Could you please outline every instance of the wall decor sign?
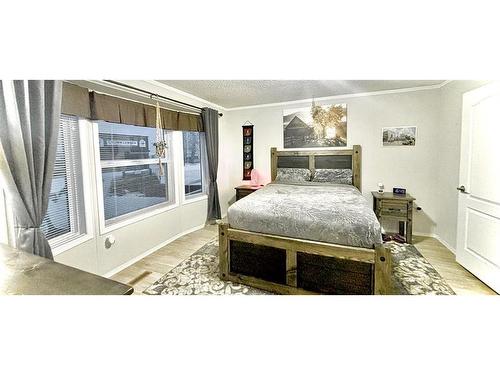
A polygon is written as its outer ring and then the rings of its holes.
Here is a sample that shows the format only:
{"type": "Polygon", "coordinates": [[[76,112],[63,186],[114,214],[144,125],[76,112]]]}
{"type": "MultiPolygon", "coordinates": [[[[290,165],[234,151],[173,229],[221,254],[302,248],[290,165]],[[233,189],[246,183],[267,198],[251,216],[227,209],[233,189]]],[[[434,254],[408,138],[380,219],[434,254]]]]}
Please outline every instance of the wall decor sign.
{"type": "Polygon", "coordinates": [[[313,100],[312,106],[308,108],[289,109],[283,110],[284,148],[301,148],[324,147],[342,147],[347,145],[347,104],[320,105],[316,105],[313,100]]]}
{"type": "Polygon", "coordinates": [[[251,180],[251,173],[254,166],[253,155],[253,142],[254,132],[253,127],[255,126],[248,121],[246,121],[242,127],[243,131],[243,180],[251,180]]]}
{"type": "Polygon", "coordinates": [[[409,127],[386,127],[382,128],[382,142],[383,146],[415,146],[416,142],[417,128],[416,126],[411,126],[409,127]]]}

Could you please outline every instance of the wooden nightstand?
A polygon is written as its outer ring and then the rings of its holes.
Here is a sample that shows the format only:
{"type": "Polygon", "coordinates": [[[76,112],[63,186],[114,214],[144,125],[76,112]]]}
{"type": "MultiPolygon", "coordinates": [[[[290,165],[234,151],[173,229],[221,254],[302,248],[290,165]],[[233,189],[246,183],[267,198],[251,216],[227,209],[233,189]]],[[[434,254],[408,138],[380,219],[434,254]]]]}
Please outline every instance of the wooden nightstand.
{"type": "Polygon", "coordinates": [[[373,209],[379,221],[383,218],[391,219],[399,221],[399,233],[404,236],[405,234],[406,242],[410,244],[412,243],[413,202],[415,200],[410,194],[402,195],[398,195],[388,192],[384,192],[383,194],[376,192],[372,192],[373,198],[373,209]]]}
{"type": "Polygon", "coordinates": [[[241,185],[235,188],[236,192],[236,201],[262,188],[264,185],[253,186],[249,185],[241,185]]]}

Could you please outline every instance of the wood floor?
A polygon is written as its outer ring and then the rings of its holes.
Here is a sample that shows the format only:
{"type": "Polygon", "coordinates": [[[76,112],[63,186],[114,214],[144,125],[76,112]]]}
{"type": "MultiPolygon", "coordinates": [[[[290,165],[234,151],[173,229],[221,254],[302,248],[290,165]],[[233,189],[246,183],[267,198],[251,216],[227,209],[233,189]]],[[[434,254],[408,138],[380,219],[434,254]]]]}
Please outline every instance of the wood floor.
{"type": "Polygon", "coordinates": [[[128,284],[134,287],[134,294],[142,294],[143,291],[157,280],[195,252],[206,243],[216,237],[218,232],[217,225],[207,225],[206,227],[186,235],[172,242],[116,274],[111,277],[114,280],[128,284]]]}
{"type": "Polygon", "coordinates": [[[458,295],[496,295],[496,293],[455,261],[455,255],[440,242],[435,238],[419,236],[413,236],[414,245],[420,252],[433,266],[436,270],[447,282],[455,292],[458,295]]]}
{"type": "MultiPolygon", "coordinates": [[[[134,294],[141,295],[143,291],[161,277],[195,252],[206,243],[217,236],[217,225],[209,225],[204,228],[183,236],[111,277],[112,279],[129,284],[134,287],[134,294]]],[[[457,263],[454,254],[450,251],[436,239],[430,237],[414,236],[414,244],[422,254],[434,267],[448,283],[457,295],[495,295],[496,293],[457,263]]]]}

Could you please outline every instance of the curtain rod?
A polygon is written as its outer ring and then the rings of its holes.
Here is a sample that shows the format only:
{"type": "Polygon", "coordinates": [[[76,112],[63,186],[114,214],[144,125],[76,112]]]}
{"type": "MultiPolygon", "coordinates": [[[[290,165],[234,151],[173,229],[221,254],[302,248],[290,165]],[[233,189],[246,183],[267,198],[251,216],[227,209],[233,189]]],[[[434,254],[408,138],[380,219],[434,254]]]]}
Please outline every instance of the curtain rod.
{"type": "MultiPolygon", "coordinates": [[[[155,96],[171,102],[197,109],[201,111],[203,109],[202,108],[194,105],[177,100],[145,90],[126,84],[117,81],[111,80],[104,80],[105,82],[112,83],[112,84],[120,86],[146,94],[149,94],[152,98],[155,96]]],[[[218,114],[221,118],[223,115],[222,113],[218,113],[218,114]]]]}

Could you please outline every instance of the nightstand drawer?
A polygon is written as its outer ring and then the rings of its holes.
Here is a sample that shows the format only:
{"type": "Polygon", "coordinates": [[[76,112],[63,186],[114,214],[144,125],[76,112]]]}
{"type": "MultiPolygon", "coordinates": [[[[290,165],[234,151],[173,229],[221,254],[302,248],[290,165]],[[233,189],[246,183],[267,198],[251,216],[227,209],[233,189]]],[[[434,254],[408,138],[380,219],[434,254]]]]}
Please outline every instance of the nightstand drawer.
{"type": "Polygon", "coordinates": [[[407,218],[407,211],[405,207],[404,209],[398,208],[381,208],[379,211],[379,215],[383,217],[388,217],[403,218],[403,219],[407,218]]]}
{"type": "Polygon", "coordinates": [[[236,198],[237,200],[241,199],[246,196],[251,194],[252,193],[254,192],[252,191],[245,190],[241,191],[237,191],[236,198]]]}
{"type": "Polygon", "coordinates": [[[264,185],[255,186],[247,185],[242,185],[235,188],[236,192],[236,201],[245,197],[262,188],[264,185]]]}
{"type": "Polygon", "coordinates": [[[407,208],[407,202],[402,202],[394,200],[381,200],[380,203],[380,208],[382,209],[395,210],[402,210],[406,212],[407,208]]]}

